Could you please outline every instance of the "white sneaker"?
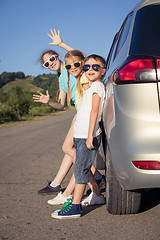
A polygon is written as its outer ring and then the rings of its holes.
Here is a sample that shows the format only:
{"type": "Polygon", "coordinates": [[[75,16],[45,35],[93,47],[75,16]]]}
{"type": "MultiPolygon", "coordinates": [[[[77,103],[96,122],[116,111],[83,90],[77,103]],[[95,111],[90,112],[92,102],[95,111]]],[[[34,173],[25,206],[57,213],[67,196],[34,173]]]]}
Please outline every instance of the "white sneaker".
{"type": "Polygon", "coordinates": [[[67,199],[72,198],[72,195],[70,195],[67,197],[64,196],[62,192],[59,192],[57,196],[56,197],[52,199],[47,201],[47,203],[51,205],[54,205],[65,204],[63,203],[67,201],[67,199]]]}
{"type": "Polygon", "coordinates": [[[82,206],[94,205],[99,204],[104,204],[105,203],[105,199],[103,195],[97,196],[99,195],[97,195],[93,192],[91,192],[91,194],[81,202],[82,206]]]}

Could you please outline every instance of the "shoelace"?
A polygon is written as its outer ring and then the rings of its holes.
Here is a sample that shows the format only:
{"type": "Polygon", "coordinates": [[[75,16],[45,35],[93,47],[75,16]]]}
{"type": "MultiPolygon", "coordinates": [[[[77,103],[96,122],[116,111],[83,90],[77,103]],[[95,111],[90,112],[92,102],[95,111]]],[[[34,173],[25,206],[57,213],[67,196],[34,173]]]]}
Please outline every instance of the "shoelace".
{"type": "Polygon", "coordinates": [[[64,213],[65,212],[69,209],[70,209],[70,207],[72,203],[72,198],[71,198],[67,199],[67,200],[64,204],[63,208],[61,209],[60,213],[64,213]]]}

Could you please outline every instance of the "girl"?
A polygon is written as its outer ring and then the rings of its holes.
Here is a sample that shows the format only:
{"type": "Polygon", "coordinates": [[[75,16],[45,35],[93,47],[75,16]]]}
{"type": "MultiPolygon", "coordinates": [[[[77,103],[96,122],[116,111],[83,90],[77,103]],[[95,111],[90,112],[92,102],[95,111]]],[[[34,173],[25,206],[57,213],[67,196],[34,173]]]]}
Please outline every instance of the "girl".
{"type": "MultiPolygon", "coordinates": [[[[56,52],[52,50],[49,50],[44,52],[41,56],[41,61],[44,67],[45,67],[52,71],[56,71],[57,73],[59,85],[59,91],[58,102],[53,102],[50,98],[48,91],[46,91],[46,95],[45,95],[38,91],[38,95],[33,95],[33,98],[35,102],[39,102],[48,104],[52,107],[58,110],[63,110],[66,98],[67,92],[67,88],[68,88],[66,79],[68,78],[68,75],[63,63],[60,58],[60,57],[57,52],[56,52]]],[[[61,187],[60,184],[66,175],[72,164],[72,159],[69,155],[65,154],[62,163],[58,172],[54,180],[51,182],[44,188],[38,191],[38,194],[44,195],[59,192],[61,191],[61,187]]],[[[72,75],[70,78],[70,85],[72,86],[73,92],[75,91],[76,87],[76,80],[72,75]]],[[[72,98],[72,99],[75,104],[75,98],[73,93],[72,98]]],[[[68,46],[65,48],[68,50],[73,49],[68,46]]]]}

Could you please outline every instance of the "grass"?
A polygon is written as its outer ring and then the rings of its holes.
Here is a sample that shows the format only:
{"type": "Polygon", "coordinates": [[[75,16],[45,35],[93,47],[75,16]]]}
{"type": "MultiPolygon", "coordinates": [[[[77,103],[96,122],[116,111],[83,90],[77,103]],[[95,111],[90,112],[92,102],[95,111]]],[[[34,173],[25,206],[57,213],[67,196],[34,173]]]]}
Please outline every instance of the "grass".
{"type": "Polygon", "coordinates": [[[14,81],[12,81],[4,85],[1,89],[2,91],[7,93],[9,91],[13,88],[20,87],[23,91],[35,93],[38,91],[42,91],[43,89],[32,84],[33,78],[34,77],[28,77],[30,78],[22,79],[17,79],[14,81]]]}
{"type": "Polygon", "coordinates": [[[52,117],[52,116],[60,114],[64,112],[64,111],[68,111],[76,109],[72,106],[71,107],[67,107],[63,109],[65,110],[59,111],[53,110],[53,111],[49,113],[45,113],[45,111],[40,113],[35,109],[34,112],[35,110],[35,115],[34,116],[30,115],[23,117],[20,119],[16,121],[12,121],[3,123],[0,123],[0,128],[11,126],[15,125],[22,124],[30,122],[44,119],[52,117]],[[37,114],[36,112],[37,111],[37,114]]]}

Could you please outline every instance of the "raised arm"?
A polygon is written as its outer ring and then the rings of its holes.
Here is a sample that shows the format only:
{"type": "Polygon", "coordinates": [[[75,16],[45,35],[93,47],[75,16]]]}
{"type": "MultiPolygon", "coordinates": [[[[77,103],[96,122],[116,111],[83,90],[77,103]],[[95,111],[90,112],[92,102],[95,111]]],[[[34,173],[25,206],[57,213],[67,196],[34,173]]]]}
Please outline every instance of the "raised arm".
{"type": "Polygon", "coordinates": [[[55,45],[60,47],[68,51],[75,50],[75,49],[69,46],[63,42],[60,36],[60,32],[58,29],[58,34],[54,28],[54,33],[52,29],[50,29],[51,33],[52,34],[47,33],[47,34],[52,40],[52,42],[48,44],[51,45],[55,45]]]}
{"type": "Polygon", "coordinates": [[[46,95],[41,93],[42,92],[38,91],[37,92],[39,95],[34,94],[33,97],[33,98],[35,102],[39,102],[43,103],[48,104],[52,107],[57,110],[61,110],[60,111],[64,109],[64,106],[66,98],[66,93],[64,91],[60,91],[58,99],[58,102],[53,102],[55,101],[50,100],[50,96],[48,92],[48,89],[46,92],[46,95]]]}
{"type": "Polygon", "coordinates": [[[97,93],[94,93],[92,97],[92,107],[90,115],[89,129],[88,134],[87,140],[86,142],[87,148],[91,149],[94,148],[93,143],[93,134],[95,126],[96,123],[99,110],[99,107],[101,99],[97,93]]]}

